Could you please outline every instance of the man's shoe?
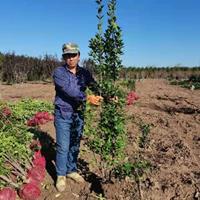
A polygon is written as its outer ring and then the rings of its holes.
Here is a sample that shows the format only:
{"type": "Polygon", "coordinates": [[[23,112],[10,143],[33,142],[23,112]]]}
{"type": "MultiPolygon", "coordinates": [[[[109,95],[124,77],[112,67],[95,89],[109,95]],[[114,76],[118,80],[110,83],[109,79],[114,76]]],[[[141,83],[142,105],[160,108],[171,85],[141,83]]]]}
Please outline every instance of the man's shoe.
{"type": "Polygon", "coordinates": [[[56,187],[59,192],[63,192],[66,188],[66,177],[64,176],[58,176],[57,179],[56,183],[56,187]]]}
{"type": "Polygon", "coordinates": [[[67,174],[67,177],[72,179],[73,180],[78,183],[84,183],[85,181],[83,177],[76,172],[72,172],[72,173],[67,174]]]}

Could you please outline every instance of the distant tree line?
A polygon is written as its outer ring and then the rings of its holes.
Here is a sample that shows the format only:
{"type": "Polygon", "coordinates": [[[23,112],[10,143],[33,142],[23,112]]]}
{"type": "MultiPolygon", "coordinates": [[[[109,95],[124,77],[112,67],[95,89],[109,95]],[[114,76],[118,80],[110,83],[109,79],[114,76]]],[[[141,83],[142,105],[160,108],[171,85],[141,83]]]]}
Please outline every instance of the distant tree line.
{"type": "MultiPolygon", "coordinates": [[[[62,61],[56,57],[49,55],[45,55],[42,57],[33,57],[21,55],[15,55],[15,53],[0,53],[0,81],[9,84],[19,83],[23,83],[29,81],[51,81],[51,77],[53,69],[57,66],[61,65],[62,61]]],[[[156,67],[152,66],[144,67],[136,67],[123,67],[120,73],[120,78],[125,80],[130,79],[162,78],[167,79],[175,79],[179,80],[184,79],[188,79],[191,77],[195,77],[200,76],[200,66],[194,67],[184,67],[180,66],[168,67],[156,67]]],[[[81,65],[91,71],[95,77],[96,71],[95,65],[90,59],[86,59],[81,62],[81,65]]]]}
{"type": "Polygon", "coordinates": [[[184,67],[180,66],[166,67],[153,67],[150,66],[146,67],[133,67],[123,68],[123,70],[121,73],[121,78],[126,79],[160,79],[158,78],[167,79],[177,79],[175,80],[189,79],[192,77],[199,77],[200,75],[200,66],[194,67],[184,67]]]}
{"type": "MultiPolygon", "coordinates": [[[[155,79],[163,78],[166,79],[175,79],[179,80],[184,79],[189,79],[193,77],[199,77],[200,75],[200,66],[192,67],[181,66],[165,67],[157,67],[153,66],[141,67],[133,67],[135,66],[130,67],[126,67],[124,66],[121,71],[120,74],[120,78],[123,79],[127,80],[132,79],[148,79],[146,78],[155,79]]],[[[96,73],[96,69],[95,66],[89,58],[88,60],[84,60],[82,64],[85,68],[88,68],[91,72],[95,74],[96,73]]]]}
{"type": "Polygon", "coordinates": [[[44,56],[39,58],[26,56],[22,55],[15,55],[15,53],[8,53],[4,54],[0,53],[0,81],[5,82],[8,84],[19,83],[30,81],[36,81],[40,80],[43,81],[47,81],[51,76],[53,69],[61,63],[55,56],[48,55],[44,55],[44,56]]]}

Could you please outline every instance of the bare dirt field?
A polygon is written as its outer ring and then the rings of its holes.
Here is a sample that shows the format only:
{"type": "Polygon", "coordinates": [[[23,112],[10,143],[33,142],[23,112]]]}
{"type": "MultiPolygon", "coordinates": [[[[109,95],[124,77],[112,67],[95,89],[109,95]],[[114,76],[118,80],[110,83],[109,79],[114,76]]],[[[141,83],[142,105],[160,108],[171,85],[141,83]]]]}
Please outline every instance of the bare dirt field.
{"type": "MultiPolygon", "coordinates": [[[[127,122],[128,144],[126,148],[127,157],[131,158],[140,155],[151,163],[152,169],[138,182],[128,178],[120,181],[114,178],[113,183],[102,183],[98,172],[95,168],[91,152],[84,145],[84,139],[82,142],[79,162],[80,170],[86,181],[85,184],[80,185],[70,180],[67,180],[68,186],[66,191],[62,193],[58,193],[55,188],[55,169],[53,159],[49,158],[47,165],[47,175],[45,181],[42,186],[42,195],[40,200],[73,200],[75,199],[86,200],[104,199],[97,196],[102,193],[107,200],[191,200],[195,199],[200,200],[200,90],[194,90],[194,91],[176,86],[169,85],[166,80],[143,80],[136,83],[136,92],[140,97],[134,105],[127,106],[126,111],[127,122]],[[139,132],[137,124],[138,120],[150,125],[150,132],[148,135],[148,143],[145,148],[139,148],[138,143],[139,132]]],[[[11,101],[15,101],[24,97],[29,97],[47,100],[53,103],[54,93],[54,89],[53,84],[37,84],[25,83],[27,84],[9,85],[0,85],[0,99],[11,101]]],[[[45,132],[55,141],[55,135],[53,123],[49,122],[40,128],[45,132]]]]}

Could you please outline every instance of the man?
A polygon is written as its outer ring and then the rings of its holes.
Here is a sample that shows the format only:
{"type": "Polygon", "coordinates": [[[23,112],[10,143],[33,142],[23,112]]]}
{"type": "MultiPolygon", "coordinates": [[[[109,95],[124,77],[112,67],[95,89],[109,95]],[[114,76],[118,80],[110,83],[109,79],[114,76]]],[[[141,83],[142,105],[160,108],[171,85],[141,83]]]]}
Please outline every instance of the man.
{"type": "Polygon", "coordinates": [[[77,182],[82,183],[84,182],[84,178],[77,173],[77,161],[80,145],[80,140],[82,135],[83,129],[83,113],[85,105],[86,97],[85,91],[88,86],[91,89],[95,92],[97,92],[96,83],[91,74],[85,69],[79,66],[78,64],[80,60],[80,51],[78,45],[73,43],[67,43],[69,44],[64,44],[62,49],[63,53],[62,55],[65,62],[63,66],[58,67],[54,70],[53,77],[55,88],[55,117],[54,123],[56,132],[56,167],[57,177],[56,186],[57,190],[61,192],[65,190],[66,186],[66,177],[70,178],[77,182]]]}

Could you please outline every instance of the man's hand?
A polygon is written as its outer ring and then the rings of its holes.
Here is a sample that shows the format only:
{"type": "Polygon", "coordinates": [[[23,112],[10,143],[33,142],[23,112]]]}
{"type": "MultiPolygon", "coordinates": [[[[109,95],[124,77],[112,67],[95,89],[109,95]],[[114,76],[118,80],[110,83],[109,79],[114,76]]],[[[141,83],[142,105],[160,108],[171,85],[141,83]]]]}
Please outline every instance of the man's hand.
{"type": "Polygon", "coordinates": [[[92,95],[88,95],[87,98],[87,100],[90,104],[98,106],[99,104],[100,106],[100,104],[103,99],[103,97],[99,96],[92,95]]]}

